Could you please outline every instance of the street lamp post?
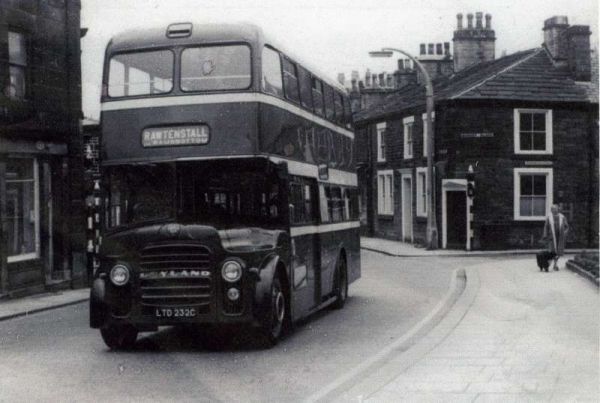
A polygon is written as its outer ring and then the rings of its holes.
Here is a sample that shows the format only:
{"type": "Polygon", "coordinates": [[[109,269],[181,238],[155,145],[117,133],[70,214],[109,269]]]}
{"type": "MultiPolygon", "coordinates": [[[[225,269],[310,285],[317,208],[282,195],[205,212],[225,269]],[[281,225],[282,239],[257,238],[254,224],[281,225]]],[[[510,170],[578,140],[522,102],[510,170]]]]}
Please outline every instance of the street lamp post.
{"type": "Polygon", "coordinates": [[[432,116],[434,108],[433,87],[430,76],[422,64],[410,54],[402,50],[393,48],[383,48],[379,51],[368,52],[371,57],[391,57],[393,52],[397,52],[409,58],[418,67],[424,78],[426,90],[426,108],[425,137],[427,140],[427,171],[426,184],[427,206],[427,248],[431,250],[438,248],[438,232],[433,193],[433,165],[434,139],[432,127],[432,116]]]}

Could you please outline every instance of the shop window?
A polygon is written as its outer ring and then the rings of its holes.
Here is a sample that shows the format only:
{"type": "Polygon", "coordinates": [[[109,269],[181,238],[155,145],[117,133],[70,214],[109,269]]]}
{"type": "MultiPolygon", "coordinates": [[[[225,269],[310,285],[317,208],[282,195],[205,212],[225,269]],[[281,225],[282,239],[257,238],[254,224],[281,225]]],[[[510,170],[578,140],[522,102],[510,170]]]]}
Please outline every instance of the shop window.
{"type": "Polygon", "coordinates": [[[36,159],[8,159],[6,166],[6,212],[7,234],[6,244],[8,251],[8,263],[38,258],[40,245],[39,226],[39,187],[38,168],[36,159]]]}
{"type": "Polygon", "coordinates": [[[551,168],[516,168],[514,171],[514,220],[544,220],[549,211],[552,204],[553,172],[551,168]]]}
{"type": "Polygon", "coordinates": [[[552,141],[552,111],[540,109],[514,109],[514,146],[516,154],[552,154],[553,150],[552,141]]]}
{"type": "Polygon", "coordinates": [[[12,98],[18,99],[22,99],[26,98],[27,92],[27,68],[28,64],[27,45],[27,37],[22,33],[8,31],[8,38],[9,62],[9,85],[6,91],[6,95],[12,98]]]}

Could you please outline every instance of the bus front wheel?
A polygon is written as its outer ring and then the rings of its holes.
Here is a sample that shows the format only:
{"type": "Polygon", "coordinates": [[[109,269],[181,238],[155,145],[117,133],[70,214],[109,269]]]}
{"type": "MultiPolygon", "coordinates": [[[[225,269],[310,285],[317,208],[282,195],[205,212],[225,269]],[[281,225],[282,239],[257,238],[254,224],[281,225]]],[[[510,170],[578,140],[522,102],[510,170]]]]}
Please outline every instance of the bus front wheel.
{"type": "Polygon", "coordinates": [[[99,329],[103,340],[108,347],[113,350],[119,350],[130,349],[134,346],[137,339],[138,331],[133,325],[109,325],[99,329]]]}
{"type": "Polygon", "coordinates": [[[273,280],[271,287],[270,304],[269,310],[262,327],[259,330],[260,341],[267,347],[271,347],[277,344],[282,334],[284,322],[287,314],[286,307],[285,293],[282,287],[279,275],[277,275],[273,280]]]}
{"type": "Polygon", "coordinates": [[[339,309],[343,308],[347,299],[348,295],[348,281],[346,259],[342,256],[340,256],[337,264],[335,276],[334,291],[334,295],[336,299],[332,306],[335,309],[339,309]]]}

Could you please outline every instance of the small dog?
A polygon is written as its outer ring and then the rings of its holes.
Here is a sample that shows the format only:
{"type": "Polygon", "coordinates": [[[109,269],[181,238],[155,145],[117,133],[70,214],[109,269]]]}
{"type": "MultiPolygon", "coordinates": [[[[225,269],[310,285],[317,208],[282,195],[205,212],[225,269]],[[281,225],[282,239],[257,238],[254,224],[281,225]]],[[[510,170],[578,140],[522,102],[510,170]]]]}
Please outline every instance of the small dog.
{"type": "Polygon", "coordinates": [[[541,251],[536,254],[536,256],[537,264],[540,269],[540,271],[543,271],[548,272],[549,264],[550,266],[550,261],[555,258],[556,254],[554,252],[548,251],[541,251]]]}

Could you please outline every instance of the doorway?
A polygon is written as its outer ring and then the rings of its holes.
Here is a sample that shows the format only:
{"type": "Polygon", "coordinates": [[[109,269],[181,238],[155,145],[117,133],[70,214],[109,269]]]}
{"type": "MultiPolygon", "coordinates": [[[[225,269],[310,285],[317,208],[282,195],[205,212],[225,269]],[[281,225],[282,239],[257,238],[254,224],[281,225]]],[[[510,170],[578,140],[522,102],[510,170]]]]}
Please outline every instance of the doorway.
{"type": "Polygon", "coordinates": [[[470,229],[470,224],[468,220],[467,193],[467,184],[466,180],[458,179],[453,179],[449,180],[443,180],[442,187],[443,188],[442,201],[443,248],[470,250],[470,240],[468,236],[470,229]]]}

